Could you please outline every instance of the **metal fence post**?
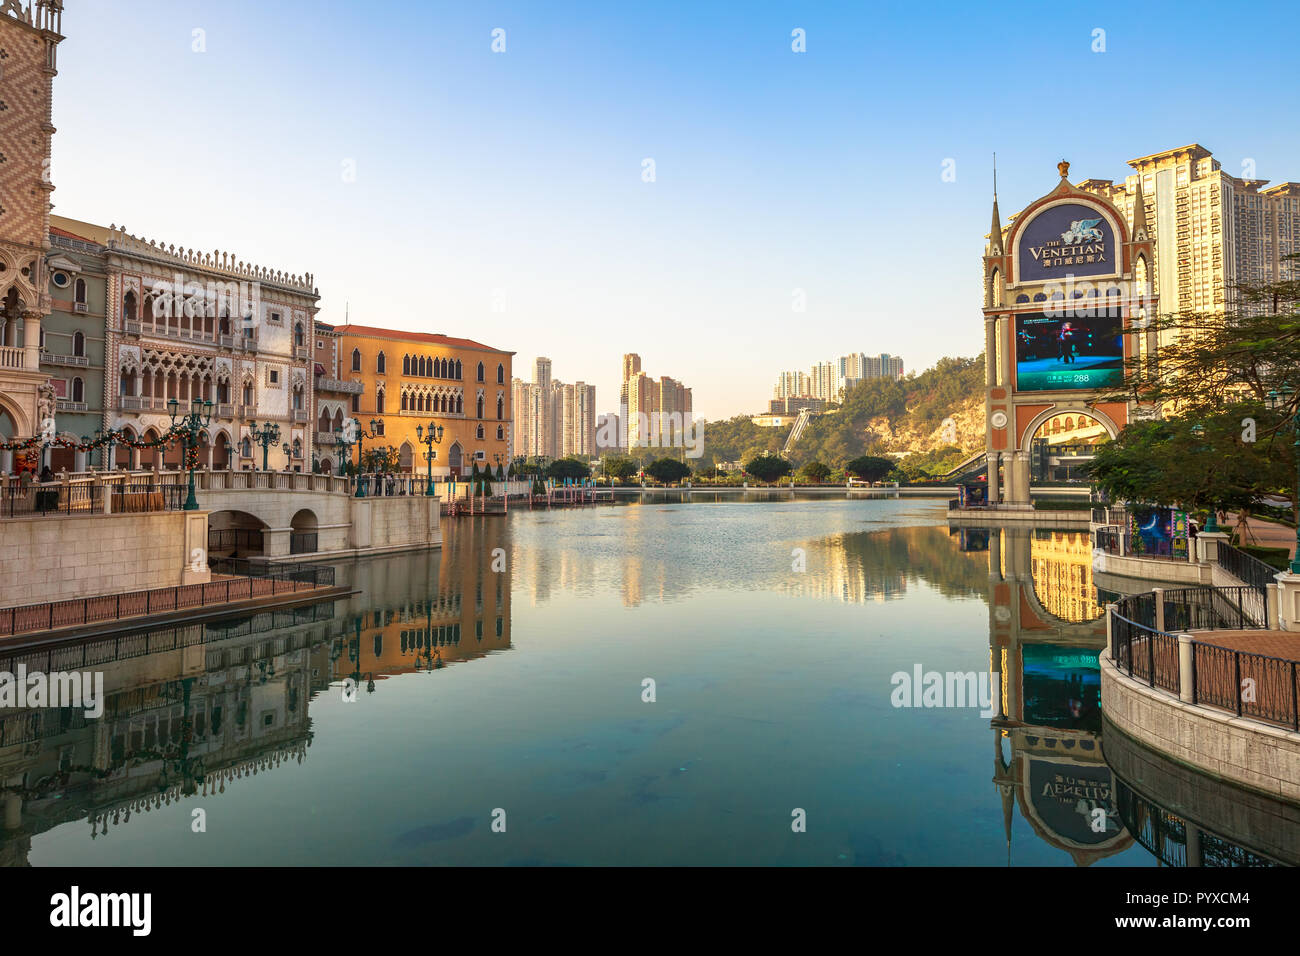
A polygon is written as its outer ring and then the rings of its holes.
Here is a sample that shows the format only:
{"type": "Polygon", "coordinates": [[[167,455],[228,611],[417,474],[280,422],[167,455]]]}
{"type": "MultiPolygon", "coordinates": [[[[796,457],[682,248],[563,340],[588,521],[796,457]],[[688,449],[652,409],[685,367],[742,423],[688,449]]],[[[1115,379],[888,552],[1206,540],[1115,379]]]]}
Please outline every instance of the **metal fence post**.
{"type": "Polygon", "coordinates": [[[1234,674],[1236,705],[1236,712],[1237,716],[1242,716],[1242,700],[1240,672],[1240,652],[1233,650],[1234,668],[1234,674]]]}

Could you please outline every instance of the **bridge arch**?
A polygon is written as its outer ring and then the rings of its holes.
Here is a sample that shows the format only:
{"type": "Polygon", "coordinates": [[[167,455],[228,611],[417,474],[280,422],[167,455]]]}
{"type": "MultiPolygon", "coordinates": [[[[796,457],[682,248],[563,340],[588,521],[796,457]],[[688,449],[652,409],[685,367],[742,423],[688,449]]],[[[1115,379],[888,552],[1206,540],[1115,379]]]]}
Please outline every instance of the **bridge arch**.
{"type": "Polygon", "coordinates": [[[208,525],[208,551],[210,557],[247,557],[251,555],[262,555],[264,551],[263,533],[268,527],[265,522],[248,512],[228,509],[214,511],[209,514],[208,525]]]}

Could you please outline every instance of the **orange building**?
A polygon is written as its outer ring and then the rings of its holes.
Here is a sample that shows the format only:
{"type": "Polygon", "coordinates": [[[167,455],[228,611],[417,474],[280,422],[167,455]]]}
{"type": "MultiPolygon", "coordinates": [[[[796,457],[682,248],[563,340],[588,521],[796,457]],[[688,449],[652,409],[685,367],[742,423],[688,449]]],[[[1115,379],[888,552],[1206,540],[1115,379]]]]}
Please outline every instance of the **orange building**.
{"type": "Polygon", "coordinates": [[[507,466],[512,416],[510,383],[513,352],[503,351],[471,340],[436,334],[400,331],[350,324],[337,327],[341,377],[364,383],[362,393],[354,398],[353,413],[364,429],[381,435],[365,441],[365,448],[388,444],[397,449],[401,471],[426,473],[425,448],[417,436],[416,425],[443,427],[442,442],[434,446],[433,474],[440,477],[469,475],[473,461],[493,469],[507,466]]]}

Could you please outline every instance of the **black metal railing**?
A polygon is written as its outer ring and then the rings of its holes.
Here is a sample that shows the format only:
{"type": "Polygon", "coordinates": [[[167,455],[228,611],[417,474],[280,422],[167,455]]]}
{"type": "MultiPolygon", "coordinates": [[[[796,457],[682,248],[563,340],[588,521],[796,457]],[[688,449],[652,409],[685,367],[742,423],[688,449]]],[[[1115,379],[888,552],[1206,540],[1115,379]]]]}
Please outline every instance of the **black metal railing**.
{"type": "Polygon", "coordinates": [[[264,545],[263,531],[259,529],[208,529],[208,550],[209,554],[226,551],[251,551],[262,552],[264,545]]]}
{"type": "MultiPolygon", "coordinates": [[[[1162,606],[1163,630],[1155,628],[1155,592],[1133,595],[1113,604],[1110,612],[1111,658],[1129,676],[1183,697],[1179,637],[1172,632],[1265,629],[1265,608],[1257,588],[1241,586],[1228,588],[1198,587],[1164,591],[1162,606]]],[[[1300,731],[1300,662],[1230,647],[1193,638],[1189,641],[1191,653],[1191,686],[1185,689],[1190,702],[1225,709],[1236,714],[1300,731]]]]}
{"type": "Polygon", "coordinates": [[[0,609],[0,636],[51,630],[131,617],[150,615],[295,592],[334,584],[334,567],[302,564],[270,565],[237,559],[219,559],[212,562],[213,571],[241,576],[219,581],[12,607],[0,609]]]}
{"type": "Polygon", "coordinates": [[[1243,586],[1224,587],[1200,586],[1164,591],[1164,629],[1178,631],[1232,629],[1258,629],[1267,627],[1267,596],[1256,588],[1243,586]]]}
{"type": "Polygon", "coordinates": [[[34,483],[25,487],[17,483],[11,483],[0,496],[0,517],[12,518],[17,517],[59,515],[86,515],[102,513],[102,501],[95,486],[89,483],[64,484],[60,483],[34,483]]]}
{"type": "Polygon", "coordinates": [[[1226,543],[1220,543],[1217,548],[1217,563],[1222,569],[1247,585],[1257,588],[1267,594],[1267,588],[1275,584],[1278,570],[1258,559],[1226,543]]]}
{"type": "Polygon", "coordinates": [[[318,532],[292,532],[290,538],[290,554],[298,554],[315,553],[318,549],[318,532]]]}
{"type": "Polygon", "coordinates": [[[1121,555],[1121,543],[1123,531],[1119,528],[1111,526],[1094,528],[1094,548],[1109,554],[1121,555]]]}
{"type": "Polygon", "coordinates": [[[329,565],[297,562],[293,563],[273,563],[237,558],[216,558],[209,561],[213,573],[232,574],[267,580],[282,581],[319,586],[333,586],[335,582],[335,568],[329,565]]]}
{"type": "Polygon", "coordinates": [[[117,513],[126,513],[182,510],[187,494],[187,486],[177,484],[144,483],[132,483],[115,485],[112,494],[112,512],[117,513]]]}

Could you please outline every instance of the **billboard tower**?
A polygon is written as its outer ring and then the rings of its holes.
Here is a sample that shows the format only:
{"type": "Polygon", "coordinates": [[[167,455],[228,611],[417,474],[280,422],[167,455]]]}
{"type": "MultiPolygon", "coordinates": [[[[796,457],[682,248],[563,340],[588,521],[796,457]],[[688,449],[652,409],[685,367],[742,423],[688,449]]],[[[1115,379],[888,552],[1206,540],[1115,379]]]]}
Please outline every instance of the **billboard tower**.
{"type": "Polygon", "coordinates": [[[1141,328],[1158,314],[1150,286],[1154,273],[1155,247],[1148,234],[1140,194],[1132,224],[1111,202],[1068,182],[1069,163],[1061,161],[1057,186],[1023,210],[1006,229],[1001,226],[995,191],[990,232],[984,258],[984,313],[986,344],[986,452],[989,502],[1013,508],[1030,506],[1030,451],[1040,425],[1066,417],[1071,421],[1092,420],[1112,438],[1132,419],[1149,412],[1125,400],[1102,400],[1122,392],[1125,358],[1135,351],[1155,357],[1155,331],[1138,336],[1124,333],[1141,328]]]}

